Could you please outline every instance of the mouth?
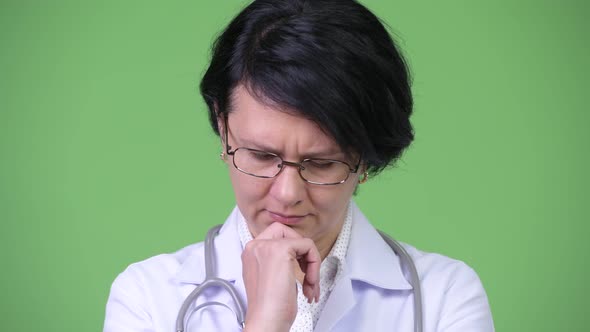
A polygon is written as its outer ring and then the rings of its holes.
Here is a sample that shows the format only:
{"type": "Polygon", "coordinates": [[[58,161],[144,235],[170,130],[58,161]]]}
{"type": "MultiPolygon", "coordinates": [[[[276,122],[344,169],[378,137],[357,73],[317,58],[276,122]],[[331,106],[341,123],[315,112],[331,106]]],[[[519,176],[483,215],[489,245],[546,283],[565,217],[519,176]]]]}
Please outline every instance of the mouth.
{"type": "Polygon", "coordinates": [[[284,214],[276,212],[269,211],[267,210],[271,218],[274,222],[278,222],[287,225],[294,225],[299,223],[307,216],[305,215],[292,215],[284,214]]]}

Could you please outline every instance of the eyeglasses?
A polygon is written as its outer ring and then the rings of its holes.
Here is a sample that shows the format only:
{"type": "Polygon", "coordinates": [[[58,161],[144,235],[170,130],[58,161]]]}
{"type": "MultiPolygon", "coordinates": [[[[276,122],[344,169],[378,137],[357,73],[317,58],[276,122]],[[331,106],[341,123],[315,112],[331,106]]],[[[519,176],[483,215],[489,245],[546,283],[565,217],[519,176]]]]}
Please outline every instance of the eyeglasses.
{"type": "Polygon", "coordinates": [[[225,122],[226,140],[226,154],[232,156],[234,167],[245,174],[260,178],[272,178],[278,175],[287,166],[297,167],[300,177],[305,181],[312,184],[321,185],[334,185],[344,183],[348,178],[351,173],[356,173],[359,169],[361,158],[353,169],[348,163],[339,160],[316,158],[309,158],[305,159],[300,162],[294,162],[286,161],[278,155],[274,153],[245,147],[239,147],[232,151],[228,143],[228,128],[227,117],[225,122]]]}

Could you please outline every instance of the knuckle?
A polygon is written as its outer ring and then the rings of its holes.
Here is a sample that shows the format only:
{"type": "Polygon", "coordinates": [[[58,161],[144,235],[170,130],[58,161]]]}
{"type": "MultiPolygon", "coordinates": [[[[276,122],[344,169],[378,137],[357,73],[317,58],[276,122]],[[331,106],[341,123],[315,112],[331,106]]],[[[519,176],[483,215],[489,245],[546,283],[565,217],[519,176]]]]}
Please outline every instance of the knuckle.
{"type": "Polygon", "coordinates": [[[245,253],[247,251],[251,251],[255,248],[256,244],[255,240],[250,240],[252,241],[247,242],[245,246],[244,245],[244,249],[245,253]]]}
{"type": "Polygon", "coordinates": [[[305,244],[305,245],[309,246],[313,248],[315,248],[315,244],[314,241],[309,238],[304,238],[303,240],[305,244]]]}

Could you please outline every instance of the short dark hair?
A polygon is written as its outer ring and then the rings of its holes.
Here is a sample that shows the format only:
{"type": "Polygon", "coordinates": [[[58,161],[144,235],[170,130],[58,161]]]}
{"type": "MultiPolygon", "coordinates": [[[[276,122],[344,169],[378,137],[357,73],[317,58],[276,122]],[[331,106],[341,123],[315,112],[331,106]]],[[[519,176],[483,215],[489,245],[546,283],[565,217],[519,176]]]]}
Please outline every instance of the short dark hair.
{"type": "Polygon", "coordinates": [[[214,43],[211,63],[201,82],[201,93],[208,107],[211,124],[215,133],[219,135],[218,116],[226,116],[231,110],[231,95],[235,87],[242,83],[258,99],[295,111],[319,125],[346,153],[360,155],[369,172],[374,175],[393,163],[410,144],[414,137],[410,117],[413,106],[408,68],[403,57],[380,20],[364,6],[353,0],[256,0],[242,10],[231,22],[214,43]]]}

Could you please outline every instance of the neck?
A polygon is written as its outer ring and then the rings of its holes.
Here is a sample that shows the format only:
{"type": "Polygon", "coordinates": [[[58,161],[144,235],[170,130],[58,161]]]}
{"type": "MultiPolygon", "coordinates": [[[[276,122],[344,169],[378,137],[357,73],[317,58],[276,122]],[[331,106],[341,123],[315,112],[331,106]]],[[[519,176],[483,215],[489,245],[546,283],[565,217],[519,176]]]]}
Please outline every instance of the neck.
{"type": "Polygon", "coordinates": [[[346,220],[350,206],[346,208],[338,218],[340,222],[334,225],[331,230],[330,228],[325,235],[317,240],[318,241],[314,240],[316,246],[320,254],[322,261],[328,256],[341,232],[346,220]]]}

